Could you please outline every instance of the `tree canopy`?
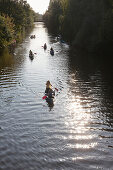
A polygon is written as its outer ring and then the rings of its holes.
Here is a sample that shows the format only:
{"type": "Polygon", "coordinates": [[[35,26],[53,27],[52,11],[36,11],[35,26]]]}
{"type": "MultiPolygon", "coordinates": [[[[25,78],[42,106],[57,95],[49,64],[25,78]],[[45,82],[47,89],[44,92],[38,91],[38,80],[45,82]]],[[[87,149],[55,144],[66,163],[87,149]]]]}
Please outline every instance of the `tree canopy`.
{"type": "Polygon", "coordinates": [[[47,27],[54,31],[56,31],[56,33],[60,33],[64,39],[68,41],[71,44],[75,46],[78,45],[76,46],[84,47],[89,50],[93,50],[99,46],[105,44],[110,45],[108,44],[113,44],[113,0],[82,0],[51,0],[49,6],[49,7],[44,16],[44,20],[47,27]]]}
{"type": "Polygon", "coordinates": [[[3,45],[4,47],[10,44],[10,42],[13,40],[14,36],[14,27],[15,25],[13,23],[11,18],[7,16],[3,17],[4,16],[0,16],[0,47],[1,49],[3,45]]]}
{"type": "Polygon", "coordinates": [[[1,48],[5,46],[9,45],[13,42],[12,40],[20,41],[19,40],[21,35],[23,31],[24,30],[28,28],[33,26],[34,19],[35,17],[35,13],[31,8],[27,2],[23,0],[0,0],[0,46],[1,48]]]}

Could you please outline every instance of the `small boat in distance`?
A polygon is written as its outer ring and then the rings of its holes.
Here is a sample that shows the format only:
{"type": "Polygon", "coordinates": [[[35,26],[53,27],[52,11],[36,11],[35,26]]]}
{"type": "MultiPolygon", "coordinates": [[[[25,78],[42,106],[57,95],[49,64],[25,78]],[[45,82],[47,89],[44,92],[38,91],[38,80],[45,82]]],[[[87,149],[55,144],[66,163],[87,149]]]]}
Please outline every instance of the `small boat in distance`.
{"type": "Polygon", "coordinates": [[[47,48],[46,42],[44,45],[44,50],[48,49],[47,48]]]}
{"type": "Polygon", "coordinates": [[[34,55],[32,51],[30,49],[29,53],[29,57],[32,61],[34,59],[34,55]]]}
{"type": "Polygon", "coordinates": [[[30,38],[33,39],[34,38],[35,40],[36,36],[35,35],[31,35],[30,38]]]}
{"type": "Polygon", "coordinates": [[[52,56],[54,55],[54,51],[52,47],[51,46],[50,53],[52,56]]]}

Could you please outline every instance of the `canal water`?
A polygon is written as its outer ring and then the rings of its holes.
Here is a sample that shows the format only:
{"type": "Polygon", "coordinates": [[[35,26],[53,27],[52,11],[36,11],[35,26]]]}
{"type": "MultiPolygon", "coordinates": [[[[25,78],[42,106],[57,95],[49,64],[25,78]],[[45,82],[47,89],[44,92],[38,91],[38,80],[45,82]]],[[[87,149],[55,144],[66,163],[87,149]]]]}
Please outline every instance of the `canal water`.
{"type": "Polygon", "coordinates": [[[91,55],[87,61],[84,54],[80,57],[76,54],[71,53],[67,44],[61,43],[53,36],[49,34],[43,23],[35,23],[35,27],[31,33],[27,35],[23,42],[14,49],[14,54],[9,54],[7,50],[0,57],[0,170],[7,170],[58,170],[62,169],[69,170],[93,170],[98,169],[113,170],[113,84],[111,79],[112,75],[109,69],[105,69],[103,64],[93,61],[91,55]],[[55,98],[53,104],[48,104],[45,100],[41,99],[44,95],[46,80],[50,80],[54,90],[55,90],[55,98]],[[55,52],[54,56],[51,56],[49,51],[52,46],[55,52]],[[34,58],[30,59],[29,54],[30,48],[34,54],[34,58]],[[46,41],[47,46],[47,50],[44,51],[43,46],[46,41]],[[34,39],[29,39],[31,34],[37,37],[34,39]]]}

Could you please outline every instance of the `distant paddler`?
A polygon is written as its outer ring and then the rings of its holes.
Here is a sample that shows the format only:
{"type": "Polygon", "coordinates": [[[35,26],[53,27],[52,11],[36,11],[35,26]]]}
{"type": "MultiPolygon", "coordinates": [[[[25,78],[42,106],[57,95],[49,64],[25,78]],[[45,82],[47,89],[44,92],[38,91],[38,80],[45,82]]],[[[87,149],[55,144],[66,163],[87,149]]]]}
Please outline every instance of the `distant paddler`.
{"type": "Polygon", "coordinates": [[[32,51],[30,49],[29,53],[29,57],[34,57],[34,55],[32,51]]]}
{"type": "Polygon", "coordinates": [[[50,53],[52,56],[54,55],[54,51],[52,47],[51,46],[50,53]]]}
{"type": "Polygon", "coordinates": [[[44,50],[48,49],[47,48],[46,42],[44,45],[44,50]]]}

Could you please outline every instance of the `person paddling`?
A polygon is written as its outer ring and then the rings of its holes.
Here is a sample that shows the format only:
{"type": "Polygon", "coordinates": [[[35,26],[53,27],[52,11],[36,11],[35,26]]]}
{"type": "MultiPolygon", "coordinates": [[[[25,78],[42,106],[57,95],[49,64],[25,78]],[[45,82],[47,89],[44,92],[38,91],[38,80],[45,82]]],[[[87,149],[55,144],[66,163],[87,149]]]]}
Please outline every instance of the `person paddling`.
{"type": "Polygon", "coordinates": [[[54,51],[52,47],[50,49],[50,54],[53,55],[54,55],[54,51]]]}
{"type": "Polygon", "coordinates": [[[46,42],[44,45],[44,50],[48,49],[47,48],[46,42]]]}
{"type": "Polygon", "coordinates": [[[49,49],[52,51],[54,51],[52,47],[49,49]]]}
{"type": "Polygon", "coordinates": [[[45,93],[48,93],[51,88],[52,90],[52,86],[49,80],[46,82],[46,88],[45,93]]]}
{"type": "Polygon", "coordinates": [[[33,53],[30,49],[29,54],[30,55],[31,55],[32,57],[33,53]]]}

